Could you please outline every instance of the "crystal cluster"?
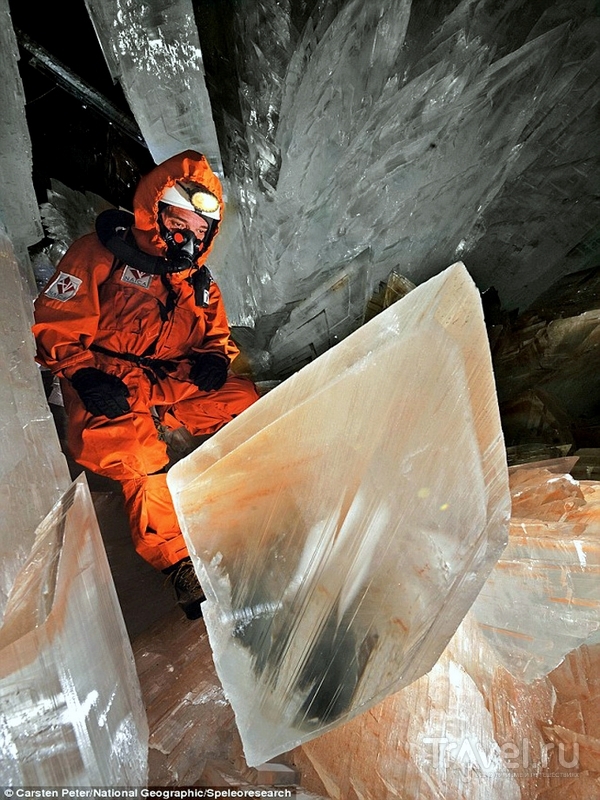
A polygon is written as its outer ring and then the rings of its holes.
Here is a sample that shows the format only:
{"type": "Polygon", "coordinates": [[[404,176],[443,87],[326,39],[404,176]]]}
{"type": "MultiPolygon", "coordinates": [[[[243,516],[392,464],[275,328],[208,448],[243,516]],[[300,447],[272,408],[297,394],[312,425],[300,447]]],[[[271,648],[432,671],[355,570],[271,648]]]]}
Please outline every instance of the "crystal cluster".
{"type": "Polygon", "coordinates": [[[4,623],[0,631],[0,702],[3,722],[0,737],[0,757],[2,784],[10,786],[139,786],[145,783],[147,759],[147,724],[131,650],[87,485],[83,475],[70,487],[38,529],[30,557],[18,576],[7,604],[4,623]]]}
{"type": "Polygon", "coordinates": [[[510,504],[504,451],[479,296],[464,266],[458,263],[416,289],[265,397],[168,472],[168,481],[188,545],[208,598],[203,611],[220,678],[233,707],[249,765],[254,765],[362,711],[421,676],[433,666],[475,598],[506,543],[510,504]]]}
{"type": "Polygon", "coordinates": [[[244,246],[236,259],[233,251],[225,271],[232,321],[251,318],[263,327],[271,314],[272,352],[277,374],[285,376],[312,352],[318,354],[359,325],[369,292],[396,268],[417,284],[440,271],[453,257],[465,260],[478,287],[496,286],[506,307],[526,306],[556,277],[583,267],[597,251],[598,196],[593,183],[598,167],[597,136],[598,63],[600,23],[592,0],[575,4],[560,0],[536,5],[519,0],[496,4],[476,0],[447,4],[392,0],[366,3],[360,0],[299,4],[272,0],[233,4],[233,53],[239,77],[238,117],[226,120],[229,151],[222,154],[236,174],[232,186],[241,214],[244,246]]]}

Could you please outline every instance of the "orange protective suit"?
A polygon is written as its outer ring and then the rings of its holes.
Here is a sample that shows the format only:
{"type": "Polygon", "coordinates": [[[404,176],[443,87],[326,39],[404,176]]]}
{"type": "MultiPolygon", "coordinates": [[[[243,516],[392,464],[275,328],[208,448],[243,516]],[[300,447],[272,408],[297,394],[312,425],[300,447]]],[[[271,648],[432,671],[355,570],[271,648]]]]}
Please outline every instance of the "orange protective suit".
{"type": "MultiPolygon", "coordinates": [[[[196,305],[189,270],[161,276],[143,272],[118,260],[93,233],[75,241],[59,264],[56,272],[35,302],[35,331],[38,361],[60,377],[68,420],[68,444],[73,457],[85,467],[122,483],[135,548],[140,555],[159,570],[176,563],[187,555],[163,471],[168,461],[165,442],[159,439],[151,408],[186,427],[193,435],[212,434],[259,398],[251,381],[230,373],[221,390],[202,392],[189,379],[192,358],[199,353],[216,353],[231,362],[239,352],[232,339],[220,291],[214,282],[210,283],[208,308],[196,305]],[[69,380],[82,367],[94,367],[122,378],[129,390],[130,412],[114,419],[89,414],[69,380]],[[135,363],[131,356],[146,357],[145,363],[135,363]],[[108,355],[104,352],[127,354],[127,358],[108,355]],[[160,369],[152,368],[158,359],[160,369]]],[[[163,256],[166,248],[158,229],[158,201],[164,189],[179,180],[203,184],[218,198],[223,216],[221,184],[202,155],[188,150],[158,166],[141,180],[134,197],[135,226],[131,229],[138,247],[147,254],[163,256]]],[[[212,243],[195,263],[202,266],[210,251],[212,243]]]]}

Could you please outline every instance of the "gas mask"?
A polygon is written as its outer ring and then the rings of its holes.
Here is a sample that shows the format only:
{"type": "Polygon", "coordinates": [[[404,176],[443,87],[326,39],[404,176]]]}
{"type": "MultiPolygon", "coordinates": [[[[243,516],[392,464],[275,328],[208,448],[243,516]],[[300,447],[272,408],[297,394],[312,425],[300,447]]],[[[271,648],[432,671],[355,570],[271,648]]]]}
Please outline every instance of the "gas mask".
{"type": "Polygon", "coordinates": [[[161,220],[159,224],[161,235],[167,246],[167,258],[173,265],[175,271],[182,271],[191,268],[194,263],[203,250],[203,246],[206,236],[200,241],[191,230],[185,229],[180,229],[173,231],[168,230],[164,225],[161,220]]]}
{"type": "Polygon", "coordinates": [[[163,213],[166,207],[161,203],[159,207],[158,225],[160,234],[167,247],[166,257],[173,266],[172,271],[180,271],[190,268],[201,254],[206,251],[216,232],[217,222],[200,214],[208,226],[203,236],[199,238],[192,230],[185,228],[178,228],[172,231],[164,224],[163,213]]]}

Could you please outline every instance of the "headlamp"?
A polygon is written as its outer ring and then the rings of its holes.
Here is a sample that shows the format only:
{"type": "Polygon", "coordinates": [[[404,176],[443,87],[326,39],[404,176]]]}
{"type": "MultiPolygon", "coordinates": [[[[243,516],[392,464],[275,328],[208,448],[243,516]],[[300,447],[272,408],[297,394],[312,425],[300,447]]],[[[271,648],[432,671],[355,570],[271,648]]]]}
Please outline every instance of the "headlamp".
{"type": "Polygon", "coordinates": [[[204,186],[196,183],[187,183],[179,182],[164,191],[160,198],[161,202],[178,207],[190,210],[209,218],[213,220],[220,220],[220,206],[218,198],[204,186]]]}
{"type": "Polygon", "coordinates": [[[217,198],[209,192],[202,189],[195,189],[191,190],[187,190],[190,200],[196,211],[207,214],[211,213],[213,214],[219,210],[219,203],[217,198]]]}

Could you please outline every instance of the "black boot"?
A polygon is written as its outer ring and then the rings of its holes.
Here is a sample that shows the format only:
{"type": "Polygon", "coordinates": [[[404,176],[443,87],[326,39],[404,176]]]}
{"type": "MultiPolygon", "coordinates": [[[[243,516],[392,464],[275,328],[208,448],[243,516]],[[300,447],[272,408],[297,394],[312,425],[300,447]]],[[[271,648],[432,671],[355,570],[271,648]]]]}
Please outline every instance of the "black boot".
{"type": "Polygon", "coordinates": [[[168,574],[175,591],[178,603],[186,615],[187,619],[199,619],[202,615],[201,604],[205,596],[199,583],[190,557],[186,557],[175,564],[163,570],[163,573],[168,574]]]}

